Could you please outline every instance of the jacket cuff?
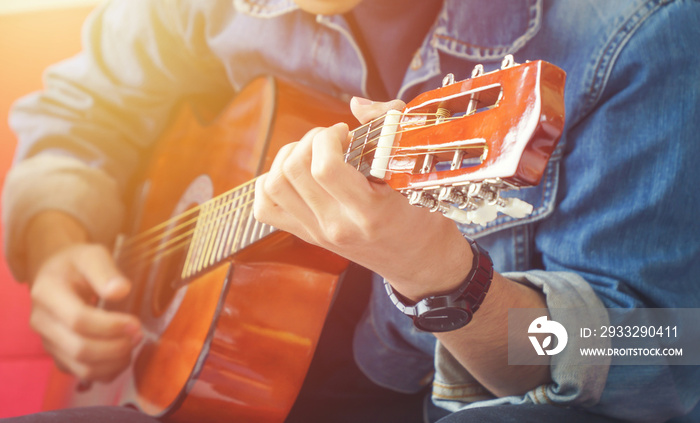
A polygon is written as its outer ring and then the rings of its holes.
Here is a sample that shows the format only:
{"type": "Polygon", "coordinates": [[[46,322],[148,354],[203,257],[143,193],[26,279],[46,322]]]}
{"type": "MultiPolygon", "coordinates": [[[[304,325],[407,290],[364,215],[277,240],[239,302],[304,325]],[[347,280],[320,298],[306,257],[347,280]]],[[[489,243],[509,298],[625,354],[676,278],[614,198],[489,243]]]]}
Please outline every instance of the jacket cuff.
{"type": "MultiPolygon", "coordinates": [[[[579,356],[576,337],[570,337],[568,347],[561,353],[552,357],[550,367],[552,383],[540,386],[528,392],[523,396],[513,396],[501,398],[495,398],[476,382],[473,378],[439,342],[436,348],[436,376],[434,386],[433,401],[438,405],[449,410],[455,411],[462,408],[503,404],[544,403],[567,405],[592,406],[599,401],[606,384],[610,363],[592,365],[582,364],[579,356]]],[[[540,289],[546,295],[546,301],[552,320],[566,322],[572,318],[566,310],[576,310],[576,319],[583,319],[594,327],[609,325],[607,312],[603,304],[588,283],[579,275],[569,272],[528,271],[507,273],[502,275],[513,281],[540,289]]]]}
{"type": "Polygon", "coordinates": [[[43,211],[52,210],[64,212],[77,220],[87,231],[92,242],[111,245],[120,229],[124,218],[124,206],[121,200],[116,182],[105,172],[98,168],[92,167],[73,157],[45,153],[24,160],[16,164],[7,175],[2,195],[3,208],[2,215],[4,230],[3,240],[8,264],[15,279],[22,282],[27,282],[25,231],[28,224],[34,216],[43,211]]]}

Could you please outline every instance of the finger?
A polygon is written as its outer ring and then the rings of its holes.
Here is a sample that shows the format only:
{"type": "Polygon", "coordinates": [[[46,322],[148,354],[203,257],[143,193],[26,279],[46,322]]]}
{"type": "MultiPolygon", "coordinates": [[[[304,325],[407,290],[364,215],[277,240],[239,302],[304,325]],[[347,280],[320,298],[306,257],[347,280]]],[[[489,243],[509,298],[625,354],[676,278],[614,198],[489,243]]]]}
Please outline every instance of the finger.
{"type": "Polygon", "coordinates": [[[51,354],[57,366],[63,371],[77,375],[81,380],[108,380],[114,377],[129,364],[131,357],[131,352],[136,343],[128,338],[124,338],[120,340],[88,340],[81,338],[65,327],[50,315],[39,312],[32,312],[31,322],[34,329],[41,334],[45,350],[51,354]]]}
{"type": "Polygon", "coordinates": [[[315,239],[309,235],[303,227],[294,219],[290,216],[268,196],[263,188],[268,174],[262,174],[256,181],[256,190],[254,202],[254,218],[259,221],[294,234],[306,241],[312,243],[316,243],[315,239]]]}
{"type": "Polygon", "coordinates": [[[78,335],[60,322],[54,319],[47,313],[38,312],[32,319],[32,325],[38,327],[42,334],[47,345],[51,352],[60,352],[69,360],[86,364],[97,364],[114,361],[122,360],[130,355],[134,346],[140,342],[141,338],[132,339],[126,336],[115,338],[91,338],[78,335]]]}
{"type": "Polygon", "coordinates": [[[32,298],[35,309],[45,311],[50,314],[52,318],[60,322],[67,327],[85,336],[106,338],[128,336],[133,338],[141,333],[141,325],[136,317],[129,314],[103,310],[85,303],[74,289],[74,285],[67,285],[57,276],[42,276],[42,284],[35,284],[32,293],[32,298]],[[50,292],[46,287],[52,287],[50,292]]]}
{"type": "MultiPolygon", "coordinates": [[[[317,222],[321,221],[326,217],[336,214],[338,209],[337,201],[317,182],[312,171],[312,162],[318,162],[320,159],[313,156],[313,147],[316,143],[331,144],[337,148],[333,151],[338,151],[342,149],[341,142],[347,138],[348,132],[348,126],[344,123],[340,123],[331,127],[323,129],[303,138],[299,145],[286,161],[283,168],[286,177],[299,195],[314,214],[317,222]]],[[[334,165],[345,167],[342,152],[339,152],[336,156],[323,158],[329,160],[330,164],[322,164],[316,163],[315,166],[321,168],[328,168],[334,165]]]]}
{"type": "Polygon", "coordinates": [[[311,167],[311,172],[317,182],[325,192],[329,193],[336,201],[346,206],[353,205],[357,208],[364,208],[372,205],[375,199],[375,191],[371,183],[359,172],[355,168],[344,161],[342,145],[338,142],[334,142],[333,138],[341,139],[344,135],[342,126],[338,128],[332,127],[337,132],[330,138],[318,137],[314,140],[311,167]]]}
{"type": "Polygon", "coordinates": [[[294,143],[285,146],[280,150],[274,160],[269,172],[256,183],[256,196],[260,194],[264,196],[260,200],[266,201],[259,203],[258,215],[267,223],[289,232],[296,234],[299,227],[313,227],[315,223],[315,216],[311,210],[290,182],[284,170],[285,164],[294,151],[298,148],[300,143],[294,143]],[[276,205],[274,210],[261,210],[262,207],[267,207],[272,204],[276,205]]]}
{"type": "Polygon", "coordinates": [[[88,285],[99,297],[109,301],[117,301],[123,299],[128,294],[131,289],[131,284],[120,272],[110,253],[104,246],[97,244],[92,244],[88,245],[83,245],[71,251],[69,257],[74,267],[83,278],[88,285]]]}
{"type": "Polygon", "coordinates": [[[350,107],[353,114],[362,124],[364,124],[385,114],[390,110],[403,110],[406,106],[404,102],[398,99],[387,102],[376,102],[360,97],[353,97],[350,102],[350,107]]]}
{"type": "Polygon", "coordinates": [[[85,363],[73,360],[62,351],[58,351],[53,354],[54,361],[59,369],[63,371],[74,375],[80,380],[85,382],[90,381],[110,382],[126,369],[131,361],[131,356],[129,355],[123,357],[118,360],[109,361],[93,364],[85,363]]]}

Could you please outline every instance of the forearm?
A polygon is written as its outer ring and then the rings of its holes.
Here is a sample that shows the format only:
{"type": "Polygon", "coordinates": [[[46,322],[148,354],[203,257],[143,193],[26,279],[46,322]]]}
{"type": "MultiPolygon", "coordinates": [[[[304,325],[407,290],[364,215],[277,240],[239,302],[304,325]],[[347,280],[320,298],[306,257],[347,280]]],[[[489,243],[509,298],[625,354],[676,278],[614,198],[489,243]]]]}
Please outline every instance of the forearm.
{"type": "MultiPolygon", "coordinates": [[[[496,396],[520,395],[551,380],[550,366],[508,366],[508,310],[516,308],[547,308],[545,297],[541,290],[512,281],[494,271],[493,280],[483,302],[470,323],[458,330],[435,334],[445,348],[485,387],[496,396]]],[[[471,270],[473,258],[471,247],[453,223],[444,219],[436,224],[446,227],[440,232],[439,241],[430,249],[433,265],[422,266],[427,271],[407,273],[402,277],[386,278],[398,292],[415,302],[427,297],[452,292],[461,284],[464,278],[471,270]]],[[[526,334],[529,322],[522,322],[523,328],[510,328],[526,334]]],[[[424,252],[423,257],[430,256],[424,252]]],[[[523,346],[531,349],[529,344],[523,346]]]]}
{"type": "Polygon", "coordinates": [[[63,236],[58,235],[58,239],[35,242],[31,246],[27,245],[28,240],[28,226],[38,216],[47,211],[60,212],[71,217],[85,229],[91,242],[111,245],[122,223],[124,210],[117,185],[109,175],[100,169],[92,167],[72,157],[47,153],[35,156],[17,163],[7,175],[3,192],[3,208],[4,244],[8,262],[16,280],[24,282],[30,280],[27,254],[31,253],[37,256],[43,256],[42,251],[50,249],[42,244],[52,245],[62,242],[63,236]]]}
{"type": "MultiPolygon", "coordinates": [[[[534,388],[551,381],[550,366],[508,366],[508,310],[516,308],[547,308],[545,298],[541,291],[509,280],[495,272],[490,289],[478,311],[474,314],[473,319],[467,326],[455,331],[435,334],[439,340],[476,380],[496,396],[521,395],[534,388]]],[[[527,332],[527,322],[523,322],[521,328],[510,328],[513,331],[527,332]]],[[[527,338],[523,336],[523,341],[527,343],[527,338]]]]}

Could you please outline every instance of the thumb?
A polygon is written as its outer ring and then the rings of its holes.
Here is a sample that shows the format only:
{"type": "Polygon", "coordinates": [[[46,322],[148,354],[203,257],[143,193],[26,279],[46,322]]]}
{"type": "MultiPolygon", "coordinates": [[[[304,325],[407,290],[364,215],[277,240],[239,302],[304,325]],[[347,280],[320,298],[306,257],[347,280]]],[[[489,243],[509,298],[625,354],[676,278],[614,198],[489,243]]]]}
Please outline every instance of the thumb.
{"type": "Polygon", "coordinates": [[[93,291],[102,299],[109,301],[116,301],[125,298],[131,290],[131,284],[127,278],[122,275],[108,250],[102,246],[94,245],[85,245],[76,259],[75,265],[93,291]]]}
{"type": "Polygon", "coordinates": [[[353,97],[350,102],[350,107],[353,114],[360,122],[362,125],[385,114],[390,110],[401,110],[405,108],[405,103],[398,99],[387,102],[375,102],[365,98],[359,97],[353,97]]]}

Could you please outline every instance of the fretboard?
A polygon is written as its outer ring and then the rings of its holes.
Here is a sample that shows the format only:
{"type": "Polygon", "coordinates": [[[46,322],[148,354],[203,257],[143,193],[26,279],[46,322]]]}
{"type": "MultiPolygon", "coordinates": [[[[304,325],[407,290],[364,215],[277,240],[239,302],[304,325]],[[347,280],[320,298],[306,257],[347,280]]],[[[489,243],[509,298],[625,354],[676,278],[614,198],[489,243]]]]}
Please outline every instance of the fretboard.
{"type": "MultiPolygon", "coordinates": [[[[255,183],[251,181],[223,195],[214,198],[202,204],[199,213],[181,274],[181,279],[186,280],[220,263],[245,248],[274,232],[274,227],[257,221],[253,215],[253,204],[255,192],[255,183]]],[[[344,160],[353,166],[365,176],[369,176],[371,161],[376,144],[376,139],[382,126],[383,119],[379,119],[369,124],[361,126],[351,133],[351,140],[344,160]]]]}
{"type": "Polygon", "coordinates": [[[201,205],[199,214],[191,240],[181,275],[182,279],[187,279],[223,261],[243,249],[275,231],[274,227],[260,222],[255,219],[253,213],[253,205],[255,189],[255,183],[251,181],[237,188],[210,200],[201,205]]]}

